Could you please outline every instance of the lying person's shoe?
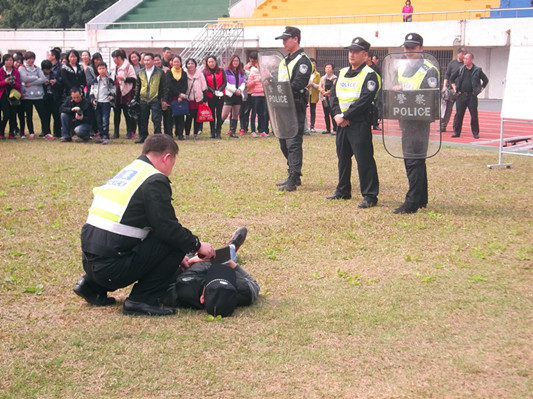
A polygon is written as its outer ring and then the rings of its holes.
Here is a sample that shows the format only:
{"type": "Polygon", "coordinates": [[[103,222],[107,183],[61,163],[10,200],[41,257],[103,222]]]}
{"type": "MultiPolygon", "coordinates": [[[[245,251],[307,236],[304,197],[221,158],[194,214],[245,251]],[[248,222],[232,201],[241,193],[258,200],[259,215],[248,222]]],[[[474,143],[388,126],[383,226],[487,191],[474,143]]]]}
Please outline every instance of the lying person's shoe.
{"type": "Polygon", "coordinates": [[[123,310],[123,314],[128,315],[137,315],[160,316],[171,315],[175,313],[174,309],[161,305],[152,305],[140,302],[134,301],[128,298],[124,301],[123,310]]]}
{"type": "Polygon", "coordinates": [[[243,226],[243,227],[238,228],[234,233],[227,245],[234,245],[235,247],[235,251],[237,251],[244,242],[246,238],[247,234],[247,228],[243,226]]]}
{"type": "Polygon", "coordinates": [[[114,305],[116,302],[115,298],[107,296],[107,291],[98,292],[94,291],[89,285],[84,275],[78,281],[74,287],[73,290],[76,294],[84,299],[89,303],[96,306],[105,306],[114,305]]]}

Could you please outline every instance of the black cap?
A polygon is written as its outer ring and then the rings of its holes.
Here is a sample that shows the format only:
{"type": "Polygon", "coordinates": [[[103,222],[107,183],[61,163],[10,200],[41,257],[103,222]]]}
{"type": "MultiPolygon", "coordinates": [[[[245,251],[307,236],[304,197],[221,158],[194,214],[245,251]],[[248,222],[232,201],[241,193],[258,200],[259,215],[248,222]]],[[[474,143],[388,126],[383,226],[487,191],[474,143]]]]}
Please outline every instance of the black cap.
{"type": "Polygon", "coordinates": [[[351,45],[344,48],[346,49],[354,51],[364,51],[368,52],[370,48],[371,45],[367,41],[360,37],[355,37],[352,41],[351,45]]]}
{"type": "Polygon", "coordinates": [[[213,264],[208,271],[205,280],[204,305],[206,312],[212,315],[226,317],[232,314],[237,304],[236,274],[234,269],[229,266],[220,264],[213,264]]]}
{"type": "Polygon", "coordinates": [[[405,40],[403,44],[404,47],[412,48],[413,47],[419,46],[423,46],[423,40],[422,36],[416,33],[410,33],[405,36],[405,40]]]}
{"type": "Polygon", "coordinates": [[[301,38],[301,32],[298,28],[291,26],[287,26],[286,25],[285,30],[282,35],[275,38],[276,40],[281,39],[283,39],[295,37],[301,38]]]}

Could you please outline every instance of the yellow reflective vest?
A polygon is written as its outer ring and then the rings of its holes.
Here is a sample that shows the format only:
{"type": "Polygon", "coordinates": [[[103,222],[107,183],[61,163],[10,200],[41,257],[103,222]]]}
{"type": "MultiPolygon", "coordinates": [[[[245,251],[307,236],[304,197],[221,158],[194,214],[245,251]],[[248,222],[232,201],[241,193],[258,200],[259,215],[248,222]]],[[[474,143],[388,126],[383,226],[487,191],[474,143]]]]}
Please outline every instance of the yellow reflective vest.
{"type": "MultiPolygon", "coordinates": [[[[294,68],[297,63],[303,56],[307,57],[307,55],[303,52],[298,54],[294,59],[290,61],[288,65],[286,64],[286,60],[284,57],[281,61],[278,68],[278,82],[285,82],[290,81],[290,77],[294,68]]],[[[312,68],[311,74],[315,71],[312,63],[310,61],[312,68]]]]}
{"type": "MultiPolygon", "coordinates": [[[[369,73],[376,73],[373,69],[367,65],[365,66],[358,75],[349,78],[344,75],[352,68],[348,67],[341,69],[336,85],[335,91],[341,112],[345,112],[353,102],[357,101],[360,97],[362,87],[366,78],[369,73]]],[[[374,89],[376,93],[374,98],[377,97],[381,84],[380,76],[376,74],[378,82],[378,87],[374,89]]]]}
{"type": "Polygon", "coordinates": [[[110,232],[133,238],[144,239],[150,231],[150,227],[140,228],[127,225],[121,223],[122,218],[132,197],[145,180],[151,176],[160,173],[154,166],[141,160],[137,159],[122,170],[102,186],[93,189],[94,199],[89,211],[87,223],[91,225],[110,232]]]}
{"type": "Polygon", "coordinates": [[[398,81],[401,86],[403,90],[416,90],[420,89],[420,87],[429,70],[436,68],[432,63],[425,59],[424,62],[419,68],[413,76],[407,77],[403,76],[407,65],[402,65],[398,70],[398,81]]]}

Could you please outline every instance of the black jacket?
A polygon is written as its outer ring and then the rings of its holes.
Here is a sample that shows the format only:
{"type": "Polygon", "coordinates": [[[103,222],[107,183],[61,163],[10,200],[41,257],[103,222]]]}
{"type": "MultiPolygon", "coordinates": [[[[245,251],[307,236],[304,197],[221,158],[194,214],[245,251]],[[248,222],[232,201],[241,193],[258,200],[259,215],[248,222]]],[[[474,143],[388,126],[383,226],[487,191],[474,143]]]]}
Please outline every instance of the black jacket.
{"type": "Polygon", "coordinates": [[[72,87],[76,87],[81,89],[83,94],[83,89],[87,84],[86,80],[86,76],[84,71],[82,67],[78,64],[76,73],[70,65],[67,64],[62,66],[61,72],[62,82],[65,92],[65,96],[70,96],[72,87]]]}
{"type": "Polygon", "coordinates": [[[60,113],[64,113],[70,115],[74,122],[74,126],[82,124],[92,124],[93,119],[94,115],[94,109],[87,99],[83,97],[80,103],[75,103],[69,95],[61,105],[60,109],[60,113]],[[81,120],[75,119],[75,112],[71,109],[75,107],[80,107],[83,114],[83,119],[81,120]]]}
{"type": "MultiPolygon", "coordinates": [[[[473,94],[477,96],[481,93],[482,88],[484,89],[488,84],[488,78],[483,72],[481,68],[473,64],[471,69],[473,94]]],[[[456,90],[460,89],[463,77],[464,71],[466,66],[462,65],[455,73],[451,75],[451,82],[455,84],[456,90]]]]}
{"type": "Polygon", "coordinates": [[[182,68],[181,78],[178,82],[173,76],[171,68],[166,72],[165,81],[167,88],[167,97],[166,102],[169,103],[175,98],[176,98],[181,94],[187,94],[188,86],[188,80],[187,73],[182,68]]]}
{"type": "MultiPolygon", "coordinates": [[[[197,251],[200,247],[200,240],[178,222],[172,203],[172,193],[169,178],[162,174],[155,174],[144,181],[133,195],[120,223],[139,228],[150,227],[151,229],[149,236],[153,236],[183,254],[197,251]]],[[[117,257],[123,254],[132,252],[141,241],[140,239],[128,237],[106,231],[88,224],[82,226],[81,239],[81,246],[83,252],[106,257],[117,257]]],[[[147,156],[141,155],[138,159],[151,164],[147,156]]]]}

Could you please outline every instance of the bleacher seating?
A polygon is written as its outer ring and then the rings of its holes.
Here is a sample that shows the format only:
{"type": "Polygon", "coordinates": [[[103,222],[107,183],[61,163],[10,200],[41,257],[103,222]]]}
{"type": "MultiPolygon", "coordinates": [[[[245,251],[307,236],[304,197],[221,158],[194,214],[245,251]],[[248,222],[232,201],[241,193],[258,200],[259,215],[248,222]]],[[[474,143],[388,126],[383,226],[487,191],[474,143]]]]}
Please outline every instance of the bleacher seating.
{"type": "Polygon", "coordinates": [[[506,18],[529,17],[533,17],[533,7],[531,7],[531,0],[502,0],[500,3],[500,9],[521,8],[529,8],[528,10],[512,11],[491,11],[490,18],[506,18]]]}
{"type": "MultiPolygon", "coordinates": [[[[282,24],[290,24],[290,18],[321,17],[316,19],[293,21],[298,24],[313,24],[383,22],[402,22],[402,15],[390,16],[382,16],[386,14],[398,14],[402,12],[403,2],[396,0],[385,0],[381,1],[369,0],[338,0],[333,3],[322,0],[267,0],[256,8],[250,19],[265,18],[275,18],[288,19],[282,24]],[[349,15],[365,16],[367,17],[350,18],[349,15]],[[329,17],[346,16],[335,20],[329,17]]],[[[491,0],[436,0],[427,2],[413,1],[414,12],[413,21],[449,20],[463,19],[484,18],[490,17],[490,8],[499,6],[499,1],[491,0]],[[481,10],[478,12],[473,12],[465,16],[464,10],[481,10]],[[430,14],[417,14],[418,13],[432,13],[430,14]]]]}
{"type": "Polygon", "coordinates": [[[166,21],[186,21],[213,20],[228,15],[228,2],[219,0],[145,0],[132,10],[124,15],[115,22],[143,22],[166,21]]]}

